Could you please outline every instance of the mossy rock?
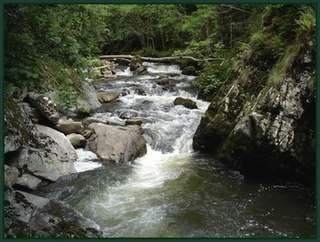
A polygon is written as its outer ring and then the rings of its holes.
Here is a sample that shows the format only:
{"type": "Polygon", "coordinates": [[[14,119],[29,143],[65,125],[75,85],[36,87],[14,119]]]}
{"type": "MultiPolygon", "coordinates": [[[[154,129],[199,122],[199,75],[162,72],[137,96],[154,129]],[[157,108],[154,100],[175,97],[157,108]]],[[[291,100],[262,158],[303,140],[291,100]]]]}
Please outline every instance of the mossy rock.
{"type": "Polygon", "coordinates": [[[182,74],[187,75],[193,75],[193,76],[197,75],[197,69],[193,66],[188,66],[186,67],[182,70],[182,74]]]}

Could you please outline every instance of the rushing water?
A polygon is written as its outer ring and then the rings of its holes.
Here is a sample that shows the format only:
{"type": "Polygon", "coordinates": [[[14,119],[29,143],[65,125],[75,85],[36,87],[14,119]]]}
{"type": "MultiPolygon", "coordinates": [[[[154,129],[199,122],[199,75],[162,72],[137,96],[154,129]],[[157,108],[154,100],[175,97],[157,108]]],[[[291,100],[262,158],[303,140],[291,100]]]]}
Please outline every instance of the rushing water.
{"type": "Polygon", "coordinates": [[[143,63],[147,66],[148,74],[143,76],[133,76],[130,70],[123,68],[116,71],[120,78],[99,85],[98,90],[120,91],[122,94],[117,102],[105,105],[93,118],[103,119],[118,125],[123,125],[124,121],[118,117],[121,112],[134,111],[143,119],[142,130],[148,145],[148,151],[146,155],[127,164],[100,164],[98,158],[88,151],[78,150],[79,159],[76,163],[77,170],[80,172],[77,179],[54,184],[46,188],[46,196],[57,200],[73,208],[89,221],[89,225],[103,231],[105,237],[252,237],[315,237],[315,227],[308,219],[314,211],[314,199],[302,185],[283,182],[266,182],[249,180],[236,171],[229,169],[211,157],[195,153],[192,149],[192,138],[201,118],[209,103],[196,99],[196,93],[192,91],[191,82],[195,77],[182,75],[178,66],[172,65],[168,66],[150,63],[143,63]],[[181,106],[174,106],[173,101],[178,96],[193,99],[199,108],[190,110],[181,106]],[[170,78],[171,85],[166,87],[157,85],[155,80],[164,75],[170,78]]]}

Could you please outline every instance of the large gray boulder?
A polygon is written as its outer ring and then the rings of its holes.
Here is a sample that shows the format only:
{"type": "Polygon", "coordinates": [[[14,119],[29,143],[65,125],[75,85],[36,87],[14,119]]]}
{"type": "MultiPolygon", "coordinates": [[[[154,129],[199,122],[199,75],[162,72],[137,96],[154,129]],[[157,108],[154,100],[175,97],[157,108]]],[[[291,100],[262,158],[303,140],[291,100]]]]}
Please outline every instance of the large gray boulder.
{"type": "Polygon", "coordinates": [[[62,150],[62,155],[66,156],[64,157],[66,158],[62,160],[71,161],[73,161],[77,159],[77,154],[69,139],[62,133],[49,127],[43,125],[35,124],[36,128],[39,132],[48,136],[53,139],[56,143],[57,145],[56,147],[52,147],[51,149],[53,152],[57,149],[62,150]]]}
{"type": "Polygon", "coordinates": [[[23,148],[17,152],[13,158],[9,161],[7,161],[11,167],[15,167],[21,170],[23,173],[30,174],[42,180],[46,180],[55,181],[62,176],[69,175],[73,173],[77,173],[74,164],[75,159],[71,159],[65,154],[63,149],[59,146],[50,138],[50,143],[44,142],[48,146],[45,148],[23,148]]]}
{"type": "Polygon", "coordinates": [[[126,162],[131,161],[146,154],[147,150],[146,146],[146,142],[141,133],[141,128],[137,125],[129,125],[124,127],[120,127],[98,123],[94,123],[89,125],[93,132],[93,134],[89,140],[89,147],[92,152],[96,153],[98,157],[104,161],[119,162],[126,162]]]}

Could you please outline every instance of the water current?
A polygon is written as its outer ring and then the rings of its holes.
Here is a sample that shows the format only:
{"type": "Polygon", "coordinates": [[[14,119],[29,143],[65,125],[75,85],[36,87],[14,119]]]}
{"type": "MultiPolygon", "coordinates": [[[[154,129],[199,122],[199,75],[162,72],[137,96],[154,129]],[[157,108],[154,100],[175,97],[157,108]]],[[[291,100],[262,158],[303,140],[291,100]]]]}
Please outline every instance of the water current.
{"type": "Polygon", "coordinates": [[[125,112],[135,113],[143,119],[142,130],[147,143],[147,155],[125,164],[102,164],[96,156],[88,150],[78,149],[79,158],[75,164],[79,174],[76,179],[54,184],[46,188],[45,195],[62,203],[77,211],[87,221],[86,225],[100,229],[105,237],[173,237],[238,238],[242,237],[281,238],[308,238],[316,236],[315,226],[309,220],[315,209],[314,198],[308,189],[299,184],[282,181],[260,181],[248,179],[237,171],[229,169],[211,156],[194,152],[192,148],[192,139],[201,118],[209,103],[197,99],[197,94],[190,83],[197,77],[182,75],[179,66],[150,63],[144,63],[148,71],[147,75],[135,76],[125,67],[117,69],[118,79],[98,84],[97,89],[101,91],[113,91],[122,92],[117,102],[106,104],[92,118],[107,120],[114,125],[124,125],[124,120],[119,118],[119,114],[125,112]],[[176,97],[189,98],[196,102],[198,109],[188,109],[180,105],[174,107],[173,102],[176,97]],[[156,80],[164,76],[170,79],[170,86],[157,85],[156,80]]]}

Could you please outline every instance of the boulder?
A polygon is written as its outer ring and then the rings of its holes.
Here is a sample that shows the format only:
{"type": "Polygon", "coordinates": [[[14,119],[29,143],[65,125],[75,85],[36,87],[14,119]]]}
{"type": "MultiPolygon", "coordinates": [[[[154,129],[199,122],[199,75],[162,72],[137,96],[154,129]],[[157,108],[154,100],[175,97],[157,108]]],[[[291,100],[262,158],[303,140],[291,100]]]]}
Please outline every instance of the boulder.
{"type": "Polygon", "coordinates": [[[22,176],[17,179],[16,184],[20,185],[21,186],[25,187],[32,190],[36,190],[37,186],[41,183],[42,180],[32,175],[25,173],[26,174],[22,174],[22,176]]]}
{"type": "Polygon", "coordinates": [[[71,117],[86,117],[90,115],[93,111],[101,107],[102,105],[98,100],[97,98],[96,91],[93,86],[86,82],[83,82],[81,86],[80,91],[83,95],[81,95],[77,98],[76,102],[76,106],[67,110],[68,116],[71,117]]]}
{"type": "MultiPolygon", "coordinates": [[[[63,150],[62,154],[64,154],[68,157],[67,160],[69,161],[73,161],[77,159],[77,155],[75,150],[68,138],[62,133],[51,128],[43,125],[36,124],[36,128],[39,132],[48,136],[54,140],[58,147],[59,147],[63,150]]],[[[53,146],[51,150],[54,151],[54,150],[53,146]]]]}
{"type": "Polygon", "coordinates": [[[181,105],[187,108],[192,109],[196,109],[198,108],[195,102],[190,99],[183,98],[179,97],[177,97],[174,101],[174,103],[172,104],[177,105],[181,105]]]}
{"type": "Polygon", "coordinates": [[[17,168],[19,171],[19,175],[29,174],[40,179],[55,181],[61,176],[76,173],[76,171],[73,163],[77,158],[76,153],[69,140],[61,133],[48,127],[37,124],[37,130],[31,120],[31,115],[28,111],[28,109],[22,109],[27,105],[19,103],[6,95],[5,108],[6,112],[5,117],[5,164],[10,167],[6,167],[6,184],[9,186],[13,186],[17,181],[17,168]],[[53,133],[58,133],[54,139],[47,135],[38,131],[49,130],[53,133]]]}
{"type": "Polygon", "coordinates": [[[52,123],[55,124],[57,124],[59,120],[60,116],[58,109],[55,103],[47,96],[33,92],[29,92],[28,95],[28,99],[32,105],[38,109],[44,117],[52,123]]]}
{"type": "Polygon", "coordinates": [[[111,162],[128,162],[133,160],[146,154],[147,150],[146,146],[146,142],[141,133],[141,128],[136,125],[129,125],[124,127],[120,127],[98,123],[94,123],[89,125],[93,132],[93,134],[89,140],[89,147],[92,152],[96,153],[98,157],[104,161],[111,162]]]}
{"type": "Polygon", "coordinates": [[[57,130],[58,130],[63,133],[67,135],[68,134],[75,133],[79,133],[80,131],[83,127],[81,122],[77,122],[70,118],[66,120],[60,118],[56,126],[57,130]]]}
{"type": "Polygon", "coordinates": [[[74,148],[79,148],[84,147],[87,142],[86,138],[79,134],[71,133],[66,136],[70,141],[74,148]]]}
{"type": "Polygon", "coordinates": [[[33,175],[40,179],[45,180],[55,181],[62,176],[68,175],[77,172],[74,166],[74,160],[70,160],[70,158],[61,147],[56,144],[51,138],[49,142],[45,142],[47,148],[36,148],[38,149],[30,148],[22,148],[10,161],[10,166],[16,167],[24,173],[33,175]]]}
{"type": "Polygon", "coordinates": [[[23,195],[27,202],[31,203],[31,204],[40,209],[44,208],[44,207],[50,203],[50,199],[38,196],[25,192],[19,191],[19,193],[23,195]]]}
{"type": "Polygon", "coordinates": [[[120,93],[118,92],[98,92],[97,95],[98,100],[102,103],[109,102],[116,100],[120,95],[120,93]]]}

